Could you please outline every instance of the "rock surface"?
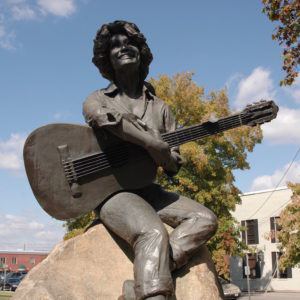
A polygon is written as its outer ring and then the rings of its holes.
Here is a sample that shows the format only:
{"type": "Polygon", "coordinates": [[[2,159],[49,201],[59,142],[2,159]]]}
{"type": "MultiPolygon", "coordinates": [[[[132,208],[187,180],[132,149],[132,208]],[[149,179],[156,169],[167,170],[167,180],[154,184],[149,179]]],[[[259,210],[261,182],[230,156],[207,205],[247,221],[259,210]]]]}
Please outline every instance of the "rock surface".
{"type": "MultiPolygon", "coordinates": [[[[126,244],[109,231],[102,225],[96,225],[85,233],[70,240],[59,243],[52,251],[47,258],[28,273],[20,285],[12,298],[15,300],[86,300],[90,299],[101,300],[117,300],[122,292],[122,286],[124,280],[133,278],[132,253],[126,244]]],[[[216,282],[215,270],[207,248],[204,246],[188,265],[175,273],[174,278],[176,286],[176,297],[174,296],[171,300],[217,300],[222,299],[220,292],[220,287],[216,282]]]]}

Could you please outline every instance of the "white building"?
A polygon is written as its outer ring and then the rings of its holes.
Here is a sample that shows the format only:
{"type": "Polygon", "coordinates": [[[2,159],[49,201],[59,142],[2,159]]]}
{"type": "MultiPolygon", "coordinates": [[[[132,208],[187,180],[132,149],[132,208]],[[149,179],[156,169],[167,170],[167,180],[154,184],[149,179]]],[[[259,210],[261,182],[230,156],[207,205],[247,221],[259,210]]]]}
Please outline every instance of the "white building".
{"type": "MultiPolygon", "coordinates": [[[[277,242],[276,231],[280,229],[276,221],[280,213],[290,201],[292,192],[288,187],[282,187],[275,190],[268,190],[246,193],[241,196],[242,201],[240,205],[237,205],[236,210],[232,215],[248,230],[242,234],[243,240],[254,250],[252,254],[248,254],[248,265],[250,269],[250,287],[252,291],[257,290],[263,290],[284,291],[300,291],[300,268],[289,268],[284,272],[280,272],[276,267],[278,259],[280,255],[277,242]]],[[[245,273],[246,258],[235,257],[231,259],[231,278],[233,283],[237,285],[243,290],[247,290],[247,280],[245,273]]]]}

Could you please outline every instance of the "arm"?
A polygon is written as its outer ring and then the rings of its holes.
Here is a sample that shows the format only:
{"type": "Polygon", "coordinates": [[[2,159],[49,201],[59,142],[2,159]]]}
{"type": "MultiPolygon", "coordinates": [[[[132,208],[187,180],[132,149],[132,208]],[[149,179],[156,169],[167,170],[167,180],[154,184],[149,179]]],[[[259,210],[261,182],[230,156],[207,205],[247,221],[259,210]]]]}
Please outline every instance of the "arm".
{"type": "Polygon", "coordinates": [[[91,127],[98,128],[104,128],[113,134],[125,141],[141,146],[146,149],[158,166],[164,166],[170,159],[170,150],[168,144],[154,136],[136,121],[136,117],[132,115],[124,114],[123,115],[112,108],[108,108],[103,101],[97,97],[97,92],[87,98],[83,105],[83,113],[86,121],[91,127]]]}

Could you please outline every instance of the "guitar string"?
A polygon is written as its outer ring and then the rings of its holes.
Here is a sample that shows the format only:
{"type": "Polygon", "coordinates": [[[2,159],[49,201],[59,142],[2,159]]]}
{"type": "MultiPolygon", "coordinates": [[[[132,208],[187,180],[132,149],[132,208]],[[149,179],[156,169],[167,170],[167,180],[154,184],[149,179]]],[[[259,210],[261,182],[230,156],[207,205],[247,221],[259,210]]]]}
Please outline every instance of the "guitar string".
{"type": "MultiPolygon", "coordinates": [[[[74,176],[67,176],[71,179],[75,179],[74,177],[80,178],[92,173],[98,172],[100,171],[108,168],[112,165],[108,162],[100,164],[97,165],[92,168],[88,169],[87,171],[82,169],[76,170],[76,175],[74,176]]],[[[236,120],[233,119],[232,122],[227,122],[227,124],[220,124],[222,128],[224,125],[234,126],[231,128],[233,128],[240,124],[240,122],[236,120]]],[[[206,133],[200,138],[202,138],[212,135],[208,132],[204,132],[206,133]]],[[[202,133],[200,132],[204,130],[198,130],[198,131],[193,133],[193,134],[197,133],[196,134],[202,133]]],[[[197,138],[194,134],[194,136],[190,138],[194,138],[197,139],[197,138]]],[[[176,143],[177,141],[177,137],[175,141],[176,143]]],[[[221,129],[225,130],[224,129],[224,128],[221,129]]]]}
{"type": "MultiPolygon", "coordinates": [[[[168,142],[171,147],[182,144],[186,141],[192,140],[198,138],[199,131],[199,125],[197,125],[193,125],[183,129],[179,131],[168,133],[162,135],[164,141],[168,142]],[[192,136],[196,134],[196,138],[192,136]]],[[[99,163],[102,161],[106,163],[108,160],[106,153],[97,153],[97,154],[84,158],[77,159],[72,162],[74,166],[84,165],[85,166],[89,164],[95,163],[99,163]]],[[[240,124],[243,118],[244,118],[244,114],[236,114],[219,120],[218,129],[216,133],[224,131],[224,129],[231,129],[227,127],[230,125],[228,121],[233,122],[236,117],[240,124]],[[225,128],[222,127],[225,126],[225,128]]],[[[124,151],[124,148],[119,147],[116,149],[108,151],[111,155],[115,155],[120,152],[124,151]]],[[[205,131],[205,128],[200,128],[200,131],[205,131]]],[[[72,170],[72,165],[66,167],[72,170]]],[[[232,128],[236,127],[234,123],[232,128]]],[[[203,126],[203,124],[200,125],[203,126]]]]}
{"type": "MultiPolygon", "coordinates": [[[[112,165],[108,162],[109,163],[102,164],[93,168],[87,169],[89,170],[82,172],[84,171],[78,172],[74,175],[69,174],[67,177],[71,180],[79,179],[80,178],[85,177],[90,174],[94,174],[98,172],[112,167],[112,165]]],[[[121,162],[124,162],[121,165],[125,162],[121,160],[121,162]]],[[[143,157],[142,158],[143,160],[143,157]]]]}
{"type": "Polygon", "coordinates": [[[103,160],[107,160],[109,156],[110,157],[112,157],[119,154],[124,154],[121,152],[127,153],[127,149],[123,147],[118,147],[118,149],[110,150],[108,148],[109,153],[108,157],[107,154],[105,153],[98,153],[91,155],[90,156],[74,160],[68,164],[72,164],[72,162],[74,166],[80,166],[87,163],[91,163],[95,162],[95,159],[99,159],[99,161],[103,160]]]}
{"type": "MultiPolygon", "coordinates": [[[[84,167],[84,168],[92,163],[97,163],[101,165],[101,161],[102,162],[106,163],[108,161],[107,157],[103,157],[100,159],[95,159],[95,157],[93,157],[93,158],[86,161],[81,161],[81,164],[79,165],[74,165],[75,168],[76,166],[76,171],[80,172],[83,169],[78,167],[82,166],[84,167]]],[[[194,131],[191,135],[190,133],[189,136],[185,137],[185,140],[181,139],[182,141],[194,139],[197,139],[199,131],[197,132],[194,131]],[[196,133],[197,135],[194,134],[196,133]]],[[[202,133],[203,130],[205,135],[210,134],[212,133],[208,132],[205,132],[205,129],[203,129],[199,132],[202,133]]],[[[228,124],[227,127],[228,129],[228,126],[233,125],[234,127],[235,123],[231,123],[233,124],[228,124]]],[[[169,142],[171,145],[172,147],[172,142],[169,142]]],[[[72,165],[71,164],[70,169],[72,169],[72,165]]],[[[177,138],[175,141],[177,142],[177,138]]]]}
{"type": "MultiPolygon", "coordinates": [[[[64,163],[64,167],[66,171],[66,173],[73,173],[73,169],[78,169],[85,168],[90,165],[94,165],[96,163],[100,163],[100,164],[109,162],[107,157],[104,153],[100,153],[96,155],[93,155],[93,157],[89,157],[86,162],[84,160],[79,163],[81,164],[73,163],[72,161],[66,162],[64,163]],[[100,155],[100,159],[99,157],[100,155]]],[[[124,153],[120,152],[118,157],[121,156],[123,156],[123,154],[124,153]]]]}
{"type": "MultiPolygon", "coordinates": [[[[94,174],[100,171],[111,168],[112,167],[111,164],[108,163],[106,166],[99,168],[94,168],[88,172],[86,172],[82,174],[75,176],[69,176],[68,179],[72,180],[70,181],[77,179],[81,179],[79,178],[85,177],[91,174],[94,174]]],[[[137,157],[136,161],[142,160],[145,158],[142,156],[138,158],[137,157]]]]}
{"type": "MultiPolygon", "coordinates": [[[[170,146],[174,146],[174,144],[173,143],[180,139],[182,140],[182,137],[186,138],[183,140],[188,140],[191,138],[196,138],[197,140],[197,137],[191,137],[191,135],[198,134],[200,129],[200,131],[205,131],[205,128],[197,128],[195,127],[200,125],[197,125],[193,127],[195,128],[188,127],[190,128],[184,128],[185,132],[181,132],[178,135],[178,131],[165,134],[162,135],[164,141],[168,142],[170,146]],[[176,133],[176,136],[174,136],[174,133],[176,133]],[[199,129],[197,130],[194,129],[199,129]]],[[[74,166],[81,165],[85,164],[89,162],[98,162],[98,160],[96,159],[103,160],[107,160],[107,155],[104,153],[98,153],[91,156],[74,160],[73,161],[74,166]]],[[[125,151],[125,149],[120,147],[116,150],[114,150],[114,154],[117,154],[118,152],[125,151]]],[[[225,124],[220,124],[219,128],[223,126],[225,124]]],[[[234,118],[233,121],[235,121],[234,118]]],[[[112,153],[112,151],[109,152],[112,153]]]]}
{"type": "MultiPolygon", "coordinates": [[[[175,132],[167,133],[162,135],[164,141],[168,142],[170,147],[179,145],[187,141],[195,140],[199,139],[199,134],[206,129],[200,126],[204,124],[198,125],[193,125],[187,128],[180,129],[175,132]]],[[[105,166],[109,165],[109,161],[107,157],[106,153],[100,153],[93,155],[86,158],[82,158],[74,160],[71,164],[66,163],[66,167],[72,174],[72,163],[76,166],[82,165],[85,170],[87,166],[93,163],[97,163],[101,166],[105,166]]],[[[244,113],[239,113],[241,114],[232,115],[224,118],[218,121],[218,129],[215,133],[221,132],[228,128],[228,125],[234,125],[230,128],[236,127],[235,121],[235,117],[239,121],[237,125],[243,125],[242,119],[247,119],[244,113]]],[[[118,147],[114,152],[114,154],[121,152],[125,148],[118,147]]],[[[265,110],[265,112],[274,112],[270,108],[269,110],[265,110]]],[[[205,133],[200,139],[208,135],[205,133]]],[[[108,153],[112,154],[112,150],[108,153]]],[[[210,134],[212,132],[207,132],[210,134]]]]}
{"type": "MultiPolygon", "coordinates": [[[[199,128],[197,127],[202,126],[206,124],[204,123],[200,124],[199,126],[199,124],[190,126],[191,127],[177,129],[176,132],[177,133],[179,134],[184,133],[189,130],[193,130],[199,128]]],[[[243,118],[243,114],[239,114],[239,115],[232,115],[224,118],[217,121],[219,123],[217,124],[229,122],[233,120],[238,119],[238,116],[241,115],[243,118]]],[[[170,135],[175,132],[169,132],[164,134],[162,135],[170,135]]]]}
{"type": "MultiPolygon", "coordinates": [[[[107,158],[106,160],[98,161],[96,163],[94,162],[90,162],[86,164],[81,166],[82,167],[74,166],[74,167],[76,174],[78,171],[80,172],[90,168],[91,167],[95,167],[93,166],[97,165],[101,166],[106,164],[110,164],[110,162],[107,158]]],[[[111,158],[114,163],[112,164],[115,165],[121,160],[125,160],[128,156],[128,153],[122,153],[117,157],[111,158]]]]}
{"type": "MultiPolygon", "coordinates": [[[[218,128],[215,129],[215,133],[218,133],[224,131],[224,130],[233,128],[240,124],[240,122],[236,123],[236,120],[233,120],[230,122],[227,121],[225,124],[218,124],[218,128]],[[231,127],[231,128],[229,127],[230,125],[231,127]]],[[[193,134],[194,136],[194,133],[198,134],[198,131],[195,130],[191,132],[188,132],[180,137],[180,143],[181,143],[191,139],[190,138],[194,139],[193,134]]],[[[201,130],[205,132],[212,133],[214,129],[211,130],[204,128],[201,130]]],[[[170,142],[172,145],[173,146],[177,145],[172,143],[177,142],[175,138],[175,141],[174,142],[171,138],[171,142],[170,142]]],[[[168,142],[168,139],[165,139],[164,135],[162,138],[168,142]]],[[[196,138],[197,140],[197,135],[196,138]]]]}
{"type": "MultiPolygon", "coordinates": [[[[107,163],[101,164],[101,163],[88,170],[88,171],[97,171],[97,172],[101,170],[103,166],[104,168],[105,169],[110,166],[111,166],[109,162],[105,162],[107,163]]],[[[80,176],[80,177],[85,176],[86,172],[83,171],[85,170],[79,169],[76,170],[77,177],[80,176]]],[[[208,133],[205,133],[202,137],[203,138],[208,136],[212,134],[208,133]]],[[[234,123],[230,124],[231,125],[239,124],[232,122],[234,123]]],[[[196,138],[198,137],[194,136],[195,139],[198,139],[196,138]]],[[[87,172],[89,173],[91,172],[87,172]]]]}
{"type": "MultiPolygon", "coordinates": [[[[167,143],[169,138],[169,145],[174,146],[179,145],[183,143],[187,140],[189,141],[193,140],[201,139],[211,135],[211,132],[207,132],[206,128],[200,126],[204,124],[199,125],[195,125],[184,129],[179,131],[169,133],[162,135],[162,136],[167,143]],[[203,135],[199,138],[200,133],[203,135]],[[204,130],[204,135],[203,133],[204,130]]],[[[218,126],[218,130],[214,134],[219,133],[217,132],[222,132],[227,129],[231,129],[244,124],[241,124],[241,119],[243,119],[243,123],[247,123],[247,117],[243,114],[238,114],[233,116],[232,116],[219,120],[218,126]],[[238,120],[234,119],[238,118],[238,120]]],[[[89,172],[85,172],[81,169],[78,176],[75,175],[75,177],[80,178],[92,173],[98,172],[104,169],[111,167],[111,165],[106,158],[106,162],[101,164],[101,163],[97,166],[93,168],[88,170],[89,172]]],[[[106,153],[100,153],[104,155],[106,153]]]]}

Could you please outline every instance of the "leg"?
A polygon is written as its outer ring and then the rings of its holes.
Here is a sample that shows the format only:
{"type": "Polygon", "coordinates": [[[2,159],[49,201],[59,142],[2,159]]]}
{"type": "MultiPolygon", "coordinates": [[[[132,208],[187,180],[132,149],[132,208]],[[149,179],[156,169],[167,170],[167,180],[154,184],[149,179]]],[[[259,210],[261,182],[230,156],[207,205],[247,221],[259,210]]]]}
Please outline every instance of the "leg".
{"type": "Polygon", "coordinates": [[[217,229],[217,219],[213,212],[199,203],[186,197],[177,195],[177,194],[165,191],[160,187],[154,184],[149,192],[145,193],[145,197],[158,213],[163,222],[175,228],[171,234],[169,239],[172,252],[172,256],[177,268],[179,268],[188,262],[188,260],[192,253],[211,238],[217,229]]]}
{"type": "Polygon", "coordinates": [[[100,217],[103,223],[115,233],[129,243],[133,248],[135,256],[134,264],[135,291],[137,299],[145,299],[148,297],[156,295],[165,295],[172,294],[173,290],[173,284],[169,268],[169,248],[168,235],[164,226],[154,209],[143,199],[139,196],[133,193],[123,192],[115,195],[106,202],[101,209],[100,213],[100,217]]]}

